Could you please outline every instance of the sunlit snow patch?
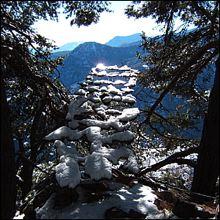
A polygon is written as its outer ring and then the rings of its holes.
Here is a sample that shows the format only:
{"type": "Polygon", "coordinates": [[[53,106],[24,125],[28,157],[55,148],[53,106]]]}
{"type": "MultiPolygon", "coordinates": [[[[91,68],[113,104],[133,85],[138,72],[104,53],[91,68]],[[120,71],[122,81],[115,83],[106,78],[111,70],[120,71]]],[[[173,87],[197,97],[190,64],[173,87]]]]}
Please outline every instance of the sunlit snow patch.
{"type": "Polygon", "coordinates": [[[100,64],[97,64],[96,68],[100,69],[101,70],[105,70],[106,68],[106,66],[102,63],[98,63],[100,64]]]}
{"type": "Polygon", "coordinates": [[[12,218],[15,219],[24,219],[25,215],[24,213],[20,213],[20,211],[16,211],[16,213],[14,217],[12,218]]]}
{"type": "Polygon", "coordinates": [[[43,207],[35,209],[37,218],[40,219],[55,219],[53,218],[60,219],[104,219],[106,211],[112,207],[116,207],[128,213],[132,209],[136,211],[146,215],[146,219],[167,219],[170,217],[162,211],[158,210],[158,209],[154,202],[157,197],[153,192],[150,187],[139,184],[135,184],[132,188],[123,187],[119,190],[111,191],[111,196],[107,199],[102,200],[102,201],[86,203],[78,202],[74,203],[62,210],[57,210],[53,209],[54,199],[55,194],[52,194],[48,200],[43,207]]]}
{"type": "Polygon", "coordinates": [[[63,156],[61,156],[60,159],[61,163],[59,163],[56,167],[56,177],[57,181],[61,187],[70,186],[68,187],[73,188],[80,183],[81,174],[77,163],[74,158],[63,156]]]}
{"type": "Polygon", "coordinates": [[[85,165],[86,173],[88,173],[92,179],[99,180],[102,178],[106,178],[110,179],[112,176],[112,166],[110,162],[104,157],[101,154],[94,152],[92,154],[88,156],[85,162],[85,165]]]}

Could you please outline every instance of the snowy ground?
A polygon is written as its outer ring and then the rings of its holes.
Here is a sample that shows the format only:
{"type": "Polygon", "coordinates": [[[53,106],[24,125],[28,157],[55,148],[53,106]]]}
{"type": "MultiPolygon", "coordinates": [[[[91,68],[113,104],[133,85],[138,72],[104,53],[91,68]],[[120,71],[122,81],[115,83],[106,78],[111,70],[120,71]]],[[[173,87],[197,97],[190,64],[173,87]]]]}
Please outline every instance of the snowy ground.
{"type": "MultiPolygon", "coordinates": [[[[94,68],[81,87],[75,94],[74,98],[69,106],[66,125],[59,128],[47,135],[44,139],[53,143],[59,163],[57,165],[52,163],[48,167],[56,171],[56,179],[61,188],[68,187],[77,192],[78,199],[70,199],[71,203],[59,209],[55,204],[56,193],[54,192],[42,207],[35,208],[37,218],[42,219],[101,219],[106,218],[106,214],[110,208],[115,207],[127,213],[134,211],[143,214],[145,219],[158,219],[175,218],[171,212],[165,209],[159,210],[154,201],[158,198],[151,188],[137,182],[132,185],[115,182],[113,175],[113,170],[120,167],[131,173],[136,174],[140,171],[140,164],[143,167],[148,167],[164,159],[167,155],[161,157],[162,147],[158,147],[158,149],[142,149],[140,157],[144,158],[143,163],[138,163],[137,159],[137,155],[132,146],[132,142],[136,140],[137,136],[133,128],[135,127],[134,122],[140,112],[134,105],[137,99],[131,94],[134,90],[130,88],[135,86],[137,73],[126,66],[119,68],[115,66],[110,67],[101,66],[94,68]],[[88,192],[81,184],[85,180],[97,183],[104,182],[108,186],[107,189],[100,193],[93,191],[88,192]],[[86,143],[80,147],[86,149],[87,154],[81,154],[77,143],[81,138],[86,143]],[[99,79],[103,77],[107,77],[107,79],[99,79]],[[116,78],[120,76],[123,80],[116,78]]],[[[185,181],[184,185],[189,188],[190,179],[192,175],[192,170],[183,165],[179,166],[172,164],[161,168],[158,172],[148,173],[153,177],[165,178],[169,174],[178,180],[182,179],[185,181]]],[[[15,218],[22,218],[25,216],[21,213],[17,213],[15,218]]],[[[34,182],[38,182],[43,176],[37,175],[38,177],[34,182]]],[[[182,150],[176,149],[176,153],[182,150]]]]}
{"type": "Polygon", "coordinates": [[[158,210],[158,209],[154,202],[157,197],[153,192],[151,188],[137,183],[133,187],[129,188],[120,184],[113,184],[112,189],[117,188],[113,191],[109,191],[105,194],[109,194],[109,198],[105,198],[105,199],[94,202],[88,203],[83,201],[84,198],[79,197],[78,201],[73,203],[67,207],[58,210],[53,208],[54,204],[54,198],[55,194],[52,194],[48,200],[42,208],[36,208],[37,218],[44,219],[103,219],[107,210],[113,207],[116,207],[128,213],[132,209],[138,212],[146,215],[146,219],[162,219],[167,218],[171,216],[171,214],[167,212],[158,210]]]}

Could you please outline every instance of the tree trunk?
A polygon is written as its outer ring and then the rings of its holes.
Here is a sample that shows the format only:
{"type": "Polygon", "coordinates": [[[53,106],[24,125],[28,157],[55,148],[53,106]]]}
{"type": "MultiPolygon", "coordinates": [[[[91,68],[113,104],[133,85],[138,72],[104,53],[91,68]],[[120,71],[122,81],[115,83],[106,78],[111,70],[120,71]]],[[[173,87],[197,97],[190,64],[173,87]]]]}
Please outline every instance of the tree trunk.
{"type": "Polygon", "coordinates": [[[215,194],[216,189],[216,185],[217,179],[219,175],[219,114],[219,57],[216,62],[216,70],[214,84],[210,94],[208,109],[208,113],[205,117],[203,129],[202,136],[199,148],[199,153],[196,167],[194,171],[194,176],[191,190],[200,193],[212,196],[215,194]]]}
{"type": "Polygon", "coordinates": [[[22,199],[24,200],[27,195],[30,191],[32,186],[32,181],[33,167],[31,163],[28,159],[24,158],[22,158],[22,163],[23,167],[21,173],[21,177],[23,181],[21,186],[22,192],[22,199]]]}
{"type": "Polygon", "coordinates": [[[36,111],[33,122],[31,127],[30,136],[30,142],[31,154],[28,160],[24,156],[22,160],[23,166],[21,174],[22,180],[23,178],[22,193],[22,199],[25,199],[26,196],[30,191],[33,185],[32,180],[34,166],[32,165],[36,163],[36,159],[37,157],[39,144],[36,142],[40,139],[38,133],[38,137],[37,134],[38,132],[39,134],[39,124],[40,122],[42,112],[45,106],[45,99],[44,99],[39,102],[39,105],[36,111]]]}
{"type": "Polygon", "coordinates": [[[15,168],[15,151],[12,137],[10,124],[9,117],[9,109],[4,88],[3,87],[3,83],[1,78],[1,150],[0,154],[1,162],[1,219],[9,219],[13,218],[15,213],[16,195],[16,189],[15,168]]]}

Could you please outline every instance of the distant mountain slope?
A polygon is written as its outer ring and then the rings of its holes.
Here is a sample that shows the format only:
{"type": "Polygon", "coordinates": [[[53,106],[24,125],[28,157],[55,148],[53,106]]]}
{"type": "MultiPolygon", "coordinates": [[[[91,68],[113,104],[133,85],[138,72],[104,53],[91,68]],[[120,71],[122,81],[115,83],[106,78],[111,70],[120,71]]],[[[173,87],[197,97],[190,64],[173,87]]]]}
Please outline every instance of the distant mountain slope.
{"type": "Polygon", "coordinates": [[[55,52],[68,51],[72,51],[74,49],[79,45],[84,42],[69,42],[71,43],[67,43],[60,47],[58,47],[60,48],[53,51],[55,52]]]}
{"type": "Polygon", "coordinates": [[[121,44],[120,48],[121,47],[125,47],[132,46],[140,46],[141,45],[141,41],[134,41],[136,42],[126,43],[121,44]]]}
{"type": "Polygon", "coordinates": [[[132,35],[126,36],[117,36],[112,39],[106,43],[106,45],[114,47],[120,47],[124,45],[140,41],[141,39],[140,33],[137,33],[132,35]]]}
{"type": "Polygon", "coordinates": [[[83,81],[91,69],[91,68],[95,66],[99,63],[102,63],[106,65],[127,65],[137,69],[140,69],[142,66],[140,62],[136,56],[137,51],[141,52],[141,48],[137,46],[123,47],[112,47],[94,42],[88,42],[80,45],[71,52],[69,54],[64,61],[64,66],[61,66],[58,68],[62,74],[60,79],[65,86],[69,88],[74,87],[77,82],[83,81]]]}
{"type": "Polygon", "coordinates": [[[57,52],[53,52],[51,55],[52,59],[56,59],[58,57],[63,56],[65,58],[68,56],[71,51],[59,51],[57,52]]]}

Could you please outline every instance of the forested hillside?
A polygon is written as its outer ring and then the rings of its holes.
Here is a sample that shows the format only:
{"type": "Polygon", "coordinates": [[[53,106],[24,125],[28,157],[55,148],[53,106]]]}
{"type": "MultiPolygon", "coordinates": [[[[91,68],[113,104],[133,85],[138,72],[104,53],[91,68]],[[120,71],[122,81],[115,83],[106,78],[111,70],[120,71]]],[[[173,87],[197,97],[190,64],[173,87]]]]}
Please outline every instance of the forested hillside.
{"type": "Polygon", "coordinates": [[[64,60],[63,66],[57,68],[61,73],[60,81],[68,88],[73,88],[78,83],[84,80],[87,75],[91,69],[95,66],[100,63],[107,65],[128,65],[134,68],[138,69],[142,67],[141,63],[136,56],[137,52],[140,52],[141,50],[140,46],[122,47],[115,48],[94,42],[87,42],[80,45],[71,52],[68,55],[64,60]]]}
{"type": "Polygon", "coordinates": [[[219,5],[218,1],[160,1],[130,2],[125,11],[125,15],[136,19],[152,17],[158,25],[163,25],[163,35],[149,38],[145,32],[141,36],[141,42],[137,44],[131,35],[132,43],[108,46],[94,42],[82,43],[73,50],[54,53],[55,47],[51,41],[38,33],[33,27],[34,23],[41,19],[57,20],[60,12],[70,19],[70,25],[88,26],[98,22],[102,12],[111,12],[110,2],[97,1],[4,1],[1,4],[1,180],[1,219],[19,218],[34,219],[61,219],[65,218],[76,219],[88,218],[95,219],[148,219],[189,218],[219,218],[219,5]],[[177,18],[183,23],[176,31],[175,22],[177,18]]]}

